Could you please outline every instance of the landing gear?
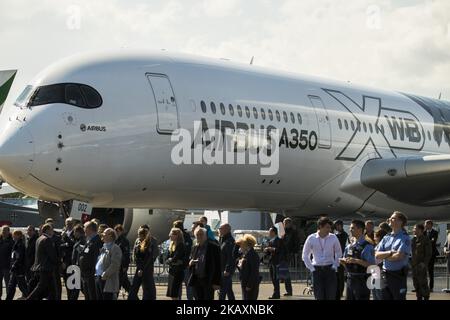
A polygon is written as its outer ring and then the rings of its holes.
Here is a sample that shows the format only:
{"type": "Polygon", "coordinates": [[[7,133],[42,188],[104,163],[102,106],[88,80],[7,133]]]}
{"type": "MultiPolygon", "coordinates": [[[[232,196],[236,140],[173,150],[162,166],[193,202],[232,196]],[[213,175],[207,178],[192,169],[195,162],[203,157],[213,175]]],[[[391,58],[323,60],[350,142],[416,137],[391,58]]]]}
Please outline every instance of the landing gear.
{"type": "Polygon", "coordinates": [[[72,201],[70,200],[66,201],[64,201],[59,203],[59,211],[64,220],[68,218],[70,215],[72,207],[72,201]]]}
{"type": "Polygon", "coordinates": [[[72,205],[72,201],[68,201],[58,202],[60,203],[47,202],[39,200],[38,202],[38,206],[39,214],[45,219],[52,218],[50,219],[58,220],[61,216],[64,220],[68,218],[70,215],[72,205]]]}
{"type": "Polygon", "coordinates": [[[39,213],[43,218],[44,220],[50,218],[55,220],[59,218],[60,216],[59,206],[55,203],[42,201],[40,199],[38,202],[38,209],[39,213]]]}

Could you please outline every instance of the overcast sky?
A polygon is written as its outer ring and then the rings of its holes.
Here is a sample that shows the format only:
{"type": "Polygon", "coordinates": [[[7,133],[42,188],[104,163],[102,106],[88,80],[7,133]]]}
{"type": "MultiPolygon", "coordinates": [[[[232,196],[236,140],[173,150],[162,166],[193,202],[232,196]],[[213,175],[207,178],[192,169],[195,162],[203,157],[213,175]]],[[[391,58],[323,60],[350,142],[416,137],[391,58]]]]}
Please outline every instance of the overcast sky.
{"type": "Polygon", "coordinates": [[[254,64],[302,73],[349,81],[356,83],[436,97],[442,92],[444,98],[450,101],[450,0],[372,0],[145,0],[38,0],[0,0],[0,70],[18,68],[19,72],[7,102],[11,103],[35,74],[52,62],[75,53],[96,50],[124,48],[149,48],[197,54],[248,63],[255,56],[254,64]]]}

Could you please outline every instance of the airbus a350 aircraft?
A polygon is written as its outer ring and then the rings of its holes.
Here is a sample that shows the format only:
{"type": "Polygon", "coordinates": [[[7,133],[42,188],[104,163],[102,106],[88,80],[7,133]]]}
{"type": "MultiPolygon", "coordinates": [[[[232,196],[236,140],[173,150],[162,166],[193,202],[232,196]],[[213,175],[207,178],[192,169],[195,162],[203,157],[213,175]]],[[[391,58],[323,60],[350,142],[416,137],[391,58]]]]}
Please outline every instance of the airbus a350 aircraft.
{"type": "MultiPolygon", "coordinates": [[[[24,193],[52,203],[76,200],[87,202],[96,207],[247,209],[256,209],[305,216],[324,214],[343,217],[356,212],[366,216],[386,216],[393,210],[402,210],[412,219],[449,219],[450,196],[450,103],[398,92],[384,91],[311,77],[269,70],[225,61],[164,53],[116,53],[79,55],[59,62],[43,71],[25,89],[14,105],[2,111],[0,146],[0,174],[2,179],[24,193]],[[178,164],[173,162],[173,151],[177,143],[172,137],[184,128],[193,134],[196,122],[202,131],[215,128],[224,133],[235,132],[250,138],[251,128],[279,129],[279,167],[274,175],[261,175],[261,164],[178,164]]],[[[205,150],[212,141],[192,140],[192,153],[199,145],[205,150]]]]}

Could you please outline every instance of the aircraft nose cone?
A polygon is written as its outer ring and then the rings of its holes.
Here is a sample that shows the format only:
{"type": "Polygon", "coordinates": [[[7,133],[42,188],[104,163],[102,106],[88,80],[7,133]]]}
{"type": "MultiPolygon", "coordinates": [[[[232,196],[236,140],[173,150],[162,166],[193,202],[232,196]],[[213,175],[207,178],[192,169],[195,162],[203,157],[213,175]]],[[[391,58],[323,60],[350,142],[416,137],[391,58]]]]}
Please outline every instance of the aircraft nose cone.
{"type": "Polygon", "coordinates": [[[34,157],[34,147],[32,135],[26,128],[22,127],[11,131],[0,134],[0,176],[5,180],[10,181],[25,179],[29,174],[33,165],[34,157]]]}

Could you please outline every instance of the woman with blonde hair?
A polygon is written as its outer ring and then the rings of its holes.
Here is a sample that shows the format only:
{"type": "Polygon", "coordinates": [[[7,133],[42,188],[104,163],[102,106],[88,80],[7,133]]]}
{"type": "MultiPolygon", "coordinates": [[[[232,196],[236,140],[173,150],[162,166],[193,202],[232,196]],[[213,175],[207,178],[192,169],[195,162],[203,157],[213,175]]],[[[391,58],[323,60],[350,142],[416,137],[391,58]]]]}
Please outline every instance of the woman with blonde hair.
{"type": "Polygon", "coordinates": [[[137,274],[141,281],[142,285],[143,292],[143,296],[142,300],[156,300],[156,288],[154,278],[154,263],[159,253],[157,241],[152,235],[150,231],[146,231],[146,235],[144,240],[140,242],[139,246],[135,253],[138,258],[136,259],[140,261],[139,268],[137,274]]]}
{"type": "Polygon", "coordinates": [[[172,228],[169,235],[170,238],[169,255],[167,262],[169,266],[168,286],[166,296],[170,297],[174,300],[179,300],[179,294],[184,276],[185,262],[186,260],[184,255],[189,254],[185,252],[185,247],[183,234],[181,229],[177,228],[172,228]]]}
{"type": "Polygon", "coordinates": [[[244,236],[236,241],[236,245],[240,246],[240,251],[242,255],[238,262],[237,268],[239,269],[243,300],[257,300],[259,292],[259,286],[261,279],[259,272],[260,259],[253,247],[257,244],[255,237],[249,234],[245,234],[244,236]]]}
{"type": "Polygon", "coordinates": [[[148,229],[142,227],[138,229],[138,237],[135,242],[133,250],[133,257],[136,267],[135,275],[134,275],[131,287],[129,293],[128,300],[138,300],[138,292],[140,287],[143,283],[143,271],[145,263],[145,254],[141,250],[142,245],[147,238],[150,233],[148,229]]]}

